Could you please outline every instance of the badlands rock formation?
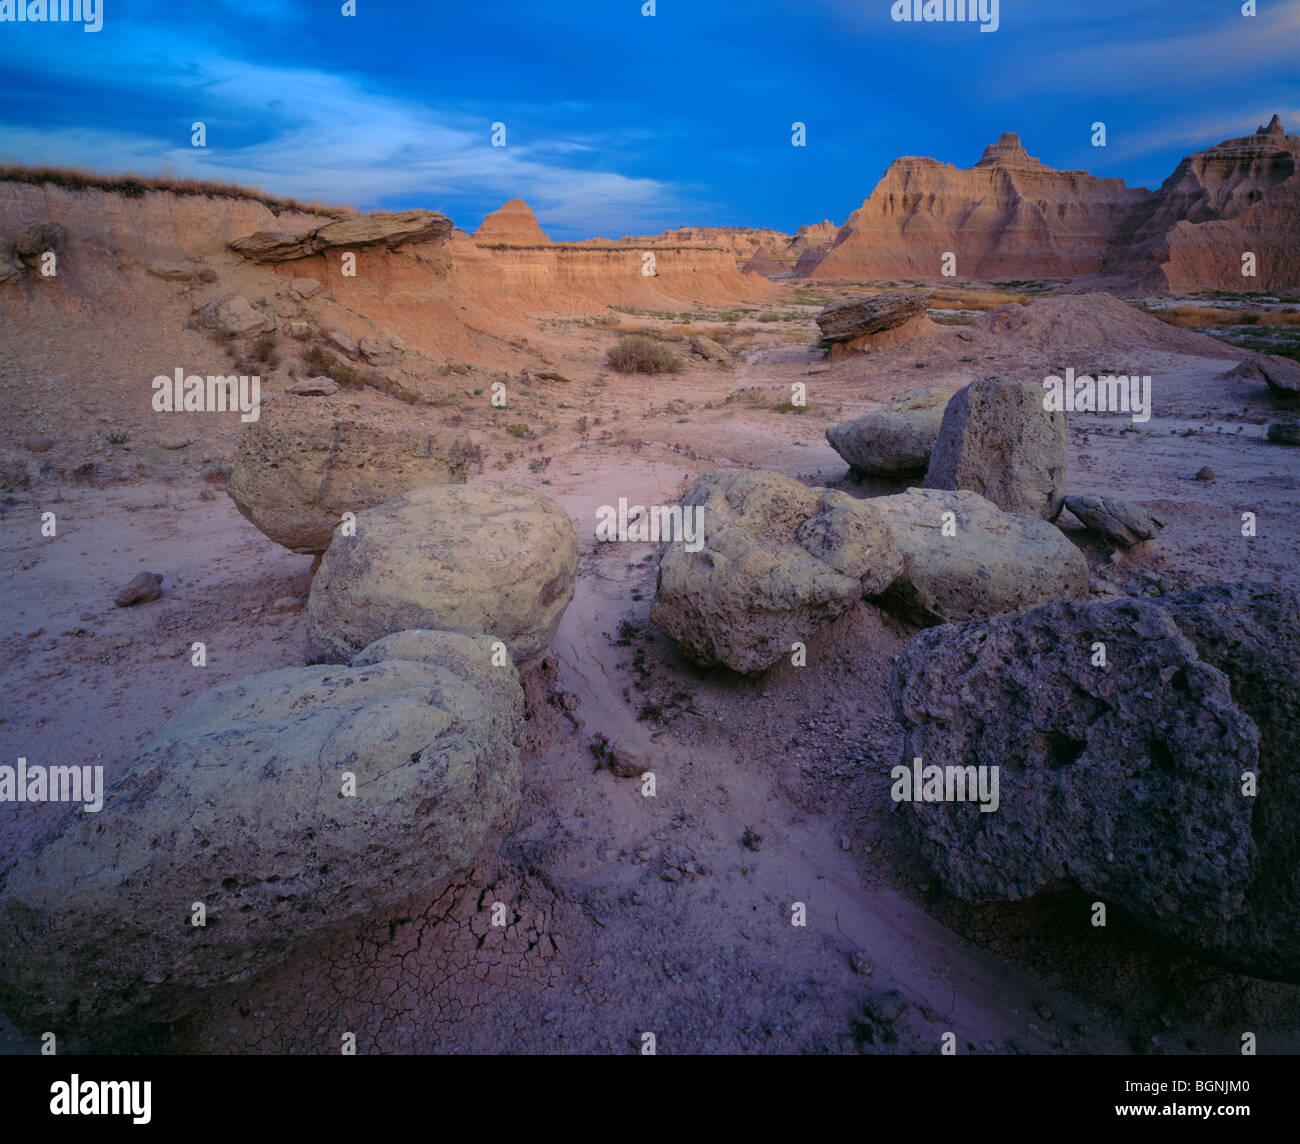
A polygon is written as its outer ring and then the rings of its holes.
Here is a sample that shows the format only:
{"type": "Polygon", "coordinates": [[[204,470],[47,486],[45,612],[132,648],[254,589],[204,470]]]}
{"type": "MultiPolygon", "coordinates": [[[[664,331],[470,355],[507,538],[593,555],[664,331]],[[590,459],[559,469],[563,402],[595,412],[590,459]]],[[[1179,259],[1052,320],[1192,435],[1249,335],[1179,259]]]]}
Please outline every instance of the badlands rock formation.
{"type": "Polygon", "coordinates": [[[541,229],[531,208],[523,200],[516,198],[508,201],[500,208],[486,216],[483,222],[473,236],[475,242],[483,245],[500,244],[529,246],[549,244],[551,240],[541,229]]]}
{"type": "Polygon", "coordinates": [[[618,245],[634,245],[640,248],[679,245],[698,245],[725,249],[740,268],[749,273],[766,274],[802,274],[803,259],[822,256],[834,240],[837,229],[829,219],[820,223],[801,225],[794,236],[776,230],[742,227],[682,227],[655,235],[626,236],[618,240],[618,245]]]}
{"type": "Polygon", "coordinates": [[[69,814],[58,832],[19,858],[0,880],[0,1008],[23,1028],[104,1034],[139,1020],[173,1020],[198,1003],[197,990],[248,976],[283,959],[312,938],[350,925],[443,885],[497,845],[520,807],[523,695],[513,666],[493,667],[491,641],[441,632],[417,632],[364,651],[356,665],[288,668],[217,686],[175,717],[116,775],[99,815],[69,814]],[[206,910],[205,926],[191,924],[196,901],[206,910]],[[350,774],[356,794],[341,795],[350,774]]]}
{"type": "Polygon", "coordinates": [[[1018,616],[932,630],[913,638],[897,663],[890,690],[907,731],[902,759],[942,767],[999,766],[1000,806],[993,814],[972,805],[914,802],[907,811],[921,849],[949,890],[967,901],[1017,900],[1047,888],[1073,887],[1182,949],[1198,950],[1240,973],[1300,983],[1300,842],[1294,828],[1300,773],[1300,709],[1293,700],[1300,665],[1300,599],[1294,590],[1262,585],[1209,587],[1161,601],[1132,600],[1101,604],[1055,603],[1018,616]],[[1097,642],[1105,643],[1108,667],[1094,664],[1097,642]],[[1242,790],[1248,774],[1257,781],[1257,794],[1242,790]]]}
{"type": "Polygon", "coordinates": [[[702,667],[722,663],[741,673],[763,671],[864,597],[885,590],[903,568],[901,555],[872,505],[837,491],[811,487],[781,474],[763,471],[717,470],[698,478],[683,494],[681,505],[702,509],[704,546],[692,553],[679,540],[662,544],[652,621],[702,667]]]}
{"type": "Polygon", "coordinates": [[[946,388],[932,387],[902,394],[877,411],[829,427],[825,432],[828,442],[856,473],[895,476],[911,473],[924,473],[935,445],[950,396],[946,388]]]}
{"type": "Polygon", "coordinates": [[[1026,153],[1015,133],[1006,133],[968,170],[927,158],[897,158],[860,209],[853,212],[824,256],[809,251],[799,261],[796,273],[817,278],[858,281],[894,278],[939,279],[943,254],[956,255],[956,277],[977,279],[1086,278],[1096,275],[1111,287],[1158,293],[1183,293],[1198,290],[1277,290],[1300,286],[1300,136],[1287,134],[1276,114],[1266,127],[1186,157],[1158,191],[1127,187],[1121,180],[1050,168],[1026,153]],[[1243,277],[1243,254],[1255,255],[1255,277],[1243,277]]]}
{"type": "Polygon", "coordinates": [[[420,486],[465,482],[470,446],[466,436],[452,429],[425,426],[385,404],[287,395],[265,403],[258,421],[245,424],[240,434],[234,469],[226,490],[242,515],[273,540],[298,553],[320,554],[327,549],[344,512],[360,512],[420,486]]]}
{"type": "Polygon", "coordinates": [[[1068,441],[1065,413],[1044,410],[1042,389],[1012,378],[996,377],[979,380],[958,391],[947,404],[924,481],[926,488],[975,491],[1006,512],[1027,514],[1055,521],[1064,502],[1068,441]]]}
{"type": "Polygon", "coordinates": [[[522,672],[541,660],[574,593],[578,561],[578,537],[565,511],[543,494],[511,482],[421,487],[357,514],[354,536],[337,531],[312,582],[308,606],[308,658],[314,662],[347,662],[368,644],[394,632],[427,628],[498,637],[522,672]]]}
{"type": "Polygon", "coordinates": [[[913,488],[899,495],[874,498],[866,503],[883,516],[903,557],[903,572],[877,602],[906,621],[923,626],[1018,612],[1047,602],[1081,596],[1087,592],[1088,566],[1081,552],[1056,527],[1032,516],[1004,512],[974,492],[913,488]]]}
{"type": "Polygon", "coordinates": [[[803,266],[812,278],[827,279],[940,278],[944,253],[955,253],[958,278],[1009,279],[1089,275],[1101,270],[1112,238],[1131,208],[1149,198],[1151,191],[1127,187],[1120,179],[1095,177],[1083,171],[1056,171],[1026,154],[1017,135],[1006,132],[968,171],[928,158],[905,157],[895,160],[870,196],[840,229],[833,246],[814,267],[803,266]]]}
{"type": "Polygon", "coordinates": [[[1117,234],[1114,253],[1105,268],[1106,275],[1129,280],[1134,288],[1158,292],[1184,293],[1199,290],[1275,290],[1297,286],[1300,276],[1300,135],[1286,134],[1276,114],[1269,123],[1248,136],[1229,140],[1185,158],[1154,195],[1134,209],[1117,234]],[[1254,254],[1256,274],[1250,278],[1243,276],[1243,254],[1254,254]]]}

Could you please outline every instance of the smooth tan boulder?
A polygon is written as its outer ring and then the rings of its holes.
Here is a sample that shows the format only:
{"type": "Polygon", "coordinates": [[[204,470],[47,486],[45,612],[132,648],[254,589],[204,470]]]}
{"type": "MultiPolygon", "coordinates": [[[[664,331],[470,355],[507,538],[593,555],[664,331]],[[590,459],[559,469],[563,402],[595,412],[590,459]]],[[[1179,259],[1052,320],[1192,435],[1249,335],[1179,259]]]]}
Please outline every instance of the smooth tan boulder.
{"type": "Polygon", "coordinates": [[[1089,569],[1083,554],[1053,525],[1034,517],[1004,512],[973,492],[914,488],[898,495],[875,498],[867,502],[883,518],[903,556],[903,572],[878,599],[881,606],[908,621],[924,626],[969,620],[984,616],[1013,614],[1046,602],[1086,595],[1089,569]]]}
{"type": "Polygon", "coordinates": [[[837,491],[811,487],[782,474],[764,471],[718,470],[698,478],[683,494],[681,505],[703,509],[703,546],[693,553],[680,540],[662,544],[652,621],[675,640],[689,658],[704,666],[723,664],[741,673],[763,671],[867,595],[883,591],[902,569],[902,558],[882,520],[870,505],[837,491]]]}
{"type": "Polygon", "coordinates": [[[827,440],[853,470],[864,474],[894,476],[902,474],[924,472],[936,443],[950,394],[944,388],[927,388],[902,394],[881,409],[830,427],[826,431],[827,440]]]}
{"type": "Polygon", "coordinates": [[[356,666],[291,667],[219,685],[174,717],[111,779],[99,813],[71,812],[55,834],[18,858],[0,879],[0,1009],[29,1033],[49,1029],[102,1035],[141,1020],[172,1021],[193,1008],[205,987],[241,980],[285,959],[302,944],[439,889],[497,847],[520,807],[523,694],[509,660],[495,667],[491,639],[421,631],[362,654],[356,666]],[[193,926],[194,903],[203,903],[205,925],[193,926]]]}
{"type": "Polygon", "coordinates": [[[468,469],[470,442],[456,430],[424,424],[408,413],[378,405],[293,394],[264,403],[259,421],[246,423],[239,437],[234,469],[226,490],[243,516],[274,541],[298,553],[324,553],[344,512],[357,513],[419,486],[464,483],[468,469]]]}
{"type": "Polygon", "coordinates": [[[579,554],[576,531],[564,510],[542,493],[511,482],[467,485],[443,485],[418,488],[357,514],[354,536],[337,531],[313,580],[308,609],[308,656],[311,661],[345,662],[370,643],[397,631],[424,628],[497,636],[522,671],[541,661],[574,592],[579,554]]]}

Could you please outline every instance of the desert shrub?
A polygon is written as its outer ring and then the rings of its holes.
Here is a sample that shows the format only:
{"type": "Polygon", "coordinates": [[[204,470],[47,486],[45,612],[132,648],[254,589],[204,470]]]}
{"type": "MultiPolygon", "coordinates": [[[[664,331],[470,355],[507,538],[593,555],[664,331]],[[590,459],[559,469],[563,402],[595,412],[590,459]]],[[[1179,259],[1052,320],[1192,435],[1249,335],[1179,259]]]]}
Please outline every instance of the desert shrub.
{"type": "Polygon", "coordinates": [[[533,432],[526,424],[511,424],[506,426],[506,432],[513,437],[522,438],[530,438],[534,436],[533,432]]]}
{"type": "Polygon", "coordinates": [[[24,166],[5,163],[0,165],[0,180],[35,185],[50,184],[72,190],[94,188],[132,198],[141,198],[149,191],[169,191],[176,194],[243,199],[264,203],[276,216],[284,209],[340,218],[357,215],[357,208],[350,206],[337,206],[272,196],[256,187],[247,187],[225,182],[181,177],[167,173],[151,176],[115,175],[91,171],[85,167],[63,166],[24,166]]]}
{"type": "Polygon", "coordinates": [[[366,379],[355,368],[341,360],[324,348],[319,341],[310,344],[301,359],[303,367],[312,375],[325,375],[343,386],[358,386],[366,384],[366,379]]]}
{"type": "Polygon", "coordinates": [[[608,363],[612,368],[625,373],[639,372],[649,374],[676,372],[681,368],[681,359],[666,346],[642,335],[632,335],[621,339],[608,350],[608,363]]]}
{"type": "Polygon", "coordinates": [[[254,341],[250,360],[254,362],[264,364],[273,369],[280,365],[280,357],[278,352],[276,335],[271,331],[266,331],[258,336],[254,341]]]}

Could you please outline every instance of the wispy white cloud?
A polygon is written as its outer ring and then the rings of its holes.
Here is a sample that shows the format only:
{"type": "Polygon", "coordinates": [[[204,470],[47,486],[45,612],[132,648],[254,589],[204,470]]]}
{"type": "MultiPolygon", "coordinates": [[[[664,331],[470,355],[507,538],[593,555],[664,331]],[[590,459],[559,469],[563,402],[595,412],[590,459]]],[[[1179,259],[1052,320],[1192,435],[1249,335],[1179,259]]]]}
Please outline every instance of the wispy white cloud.
{"type": "Polygon", "coordinates": [[[1198,114],[1155,125],[1143,131],[1131,134],[1112,135],[1107,148],[1107,159],[1113,162],[1166,149],[1190,151],[1201,150],[1226,140],[1251,134],[1258,126],[1266,126],[1274,113],[1279,114],[1285,129],[1290,133],[1300,132],[1300,106],[1285,107],[1264,107],[1239,113],[1198,114]]]}
{"type": "MultiPolygon", "coordinates": [[[[1026,78],[1059,88],[1062,76],[1076,77],[1080,83],[1092,83],[1108,93],[1177,88],[1194,89],[1207,81],[1230,86],[1248,81],[1263,69],[1278,64],[1293,69],[1300,40],[1300,4],[1261,5],[1257,17],[1243,17],[1236,4],[1228,4],[1218,21],[1197,21],[1194,31],[1185,31],[1190,21],[1173,16],[1158,23],[1142,25],[1133,36],[1096,37],[1042,53],[1033,69],[1026,69],[1026,78]]],[[[1012,82],[1018,77],[1004,76],[1012,82]]]]}
{"type": "MultiPolygon", "coordinates": [[[[182,77],[141,67],[142,86],[158,86],[174,97],[178,88],[195,90],[195,105],[217,110],[192,116],[207,123],[207,148],[190,147],[188,123],[169,123],[157,132],[144,128],[38,128],[0,121],[0,147],[7,161],[87,166],[99,170],[157,172],[254,184],[273,193],[370,207],[384,202],[434,206],[471,201],[500,203],[513,196],[528,199],[543,226],[569,236],[667,224],[683,210],[678,190],[665,181],[573,166],[574,161],[599,157],[600,140],[552,138],[535,144],[515,142],[507,126],[507,146],[492,147],[492,120],[381,91],[359,77],[310,69],[273,66],[217,55],[190,54],[182,77]],[[248,139],[251,130],[258,138],[232,145],[231,138],[248,139]]],[[[149,56],[170,54],[165,41],[150,42],[149,56]]],[[[68,75],[85,75],[71,60],[63,65],[68,75]]],[[[473,229],[479,218],[456,218],[458,225],[473,229]]]]}

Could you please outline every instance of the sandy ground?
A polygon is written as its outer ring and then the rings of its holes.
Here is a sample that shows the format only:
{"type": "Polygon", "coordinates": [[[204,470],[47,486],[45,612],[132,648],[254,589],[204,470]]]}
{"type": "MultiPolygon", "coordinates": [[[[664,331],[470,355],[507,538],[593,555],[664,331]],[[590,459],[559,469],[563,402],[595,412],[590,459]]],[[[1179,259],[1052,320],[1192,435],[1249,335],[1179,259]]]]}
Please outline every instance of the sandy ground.
{"type": "MultiPolygon", "coordinates": [[[[277,969],[203,996],[191,1017],[170,1028],[129,1031],[116,1046],[192,1052],[337,1052],[343,1032],[356,1032],[359,1052],[636,1052],[651,1031],[661,1052],[936,1052],[950,1030],[962,1052],[1233,1052],[1243,1028],[1258,1032],[1261,1052],[1300,1051],[1300,989],[1253,981],[1196,964],[1118,927],[1092,931],[1079,902],[1064,898],[975,909],[949,899],[911,851],[886,789],[902,740],[886,694],[892,660],[911,633],[864,603],[810,640],[807,667],[780,665],[758,680],[692,667],[648,621],[656,568],[652,545],[594,543],[598,504],[671,502],[694,475],[725,465],[759,465],[867,497],[906,486],[850,481],[823,430],[908,389],[1006,372],[1038,380],[1055,366],[1102,364],[1085,345],[1074,362],[957,327],[825,369],[811,322],[741,326],[734,371],[701,364],[650,380],[608,374],[600,364],[611,333],[576,322],[541,321],[536,340],[575,380],[530,388],[522,408],[545,428],[524,445],[501,434],[483,398],[458,397],[467,429],[485,446],[479,481],[507,477],[540,487],[571,513],[584,547],[577,590],[543,668],[530,679],[525,802],[503,850],[456,887],[416,894],[403,910],[311,946],[277,969]],[[894,988],[911,1003],[889,1035],[873,1044],[859,1022],[865,998],[894,988]],[[641,781],[600,769],[588,745],[599,734],[655,772],[658,793],[643,798],[641,781]],[[805,412],[777,412],[796,381],[809,387],[805,412]],[[507,902],[513,924],[503,931],[486,924],[492,901],[507,902]],[[791,925],[793,903],[806,905],[807,926],[791,925]]],[[[275,600],[308,592],[310,560],[281,549],[241,518],[197,454],[228,454],[234,428],[226,423],[180,452],[148,447],[149,420],[118,410],[136,435],[133,453],[102,446],[93,478],[69,475],[102,432],[93,401],[75,424],[43,407],[40,364],[0,349],[8,465],[25,463],[18,440],[34,426],[60,436],[3,504],[0,758],[103,765],[109,773],[203,687],[305,660],[305,611],[274,612],[275,600]],[[164,596],[149,605],[116,609],[112,593],[141,568],[165,574],[164,596]],[[40,536],[41,512],[57,513],[58,537],[40,536]],[[206,643],[208,667],[190,666],[193,641],[206,643]]],[[[1259,383],[1217,380],[1241,355],[1208,356],[1134,346],[1125,361],[1154,376],[1155,416],[1136,434],[1114,415],[1071,416],[1070,491],[1112,493],[1154,508],[1170,521],[1160,538],[1110,565],[1110,548],[1063,521],[1097,568],[1097,594],[1155,594],[1228,579],[1293,582],[1300,563],[1300,451],[1264,442],[1264,426],[1284,409],[1259,383]],[[1258,536],[1241,536],[1243,511],[1257,513],[1258,536]]],[[[0,868],[56,822],[62,807],[0,806],[0,868]]],[[[30,1052],[37,1042],[3,1026],[0,1049],[30,1052]]],[[[449,412],[417,405],[411,414],[442,422],[449,412]]]]}

